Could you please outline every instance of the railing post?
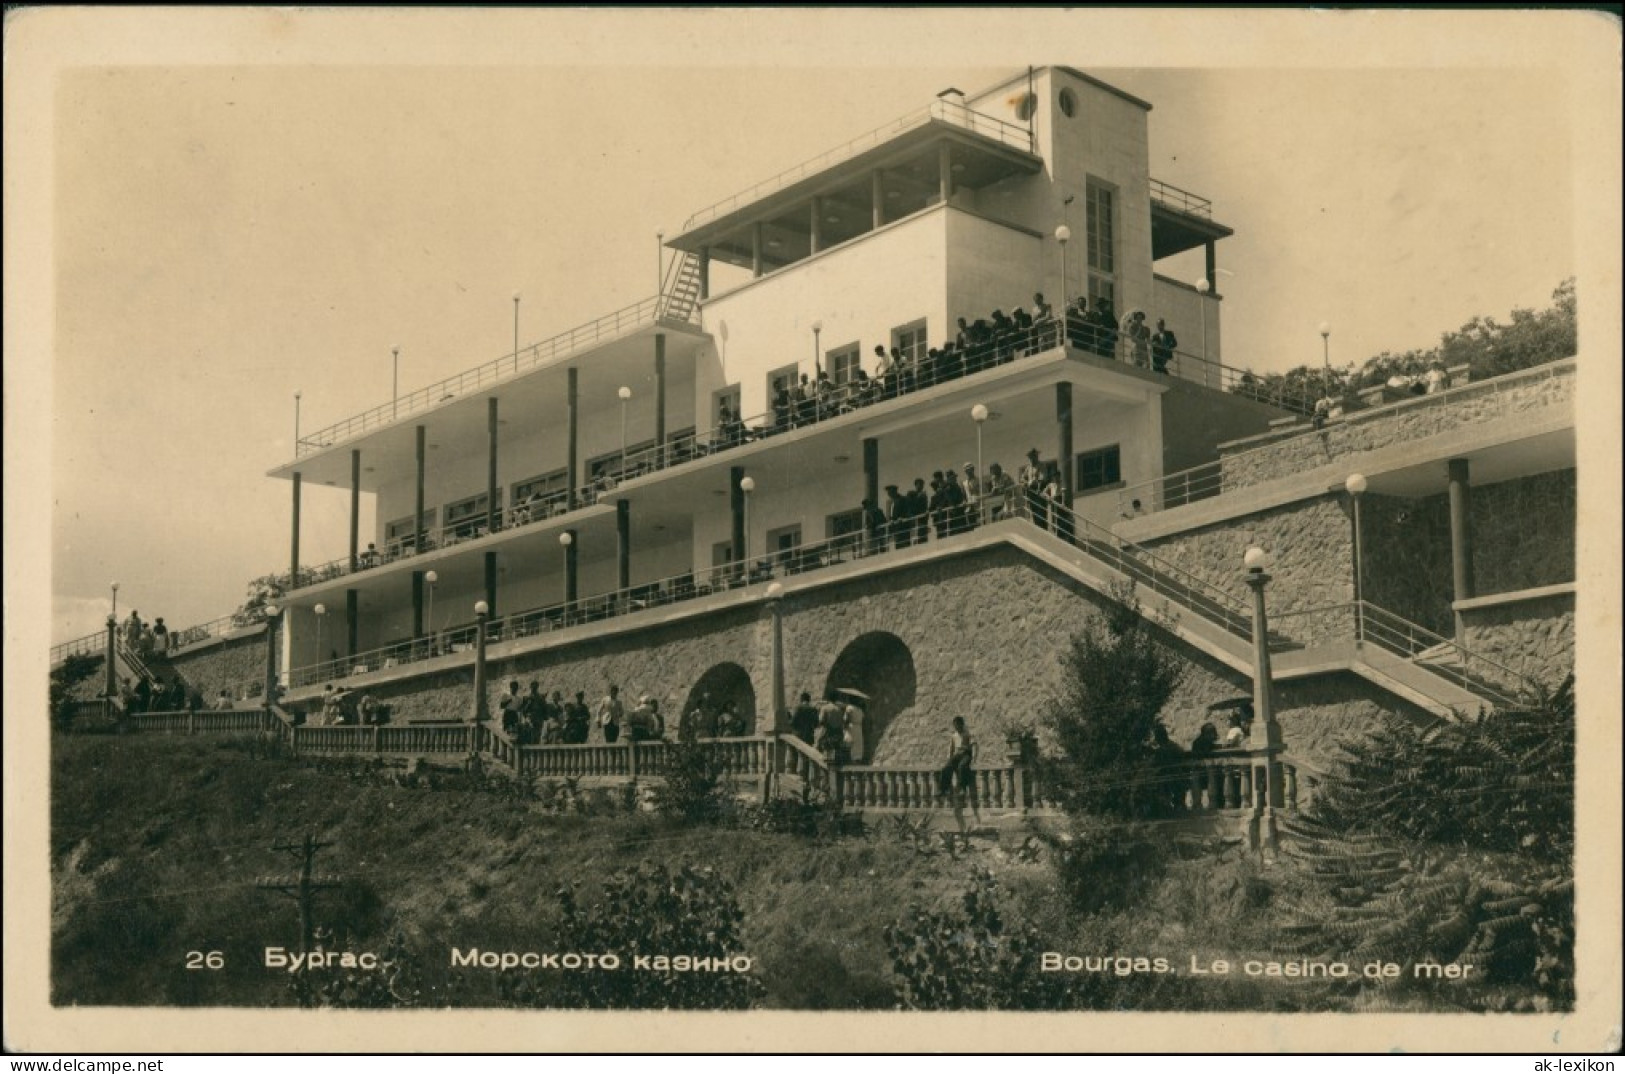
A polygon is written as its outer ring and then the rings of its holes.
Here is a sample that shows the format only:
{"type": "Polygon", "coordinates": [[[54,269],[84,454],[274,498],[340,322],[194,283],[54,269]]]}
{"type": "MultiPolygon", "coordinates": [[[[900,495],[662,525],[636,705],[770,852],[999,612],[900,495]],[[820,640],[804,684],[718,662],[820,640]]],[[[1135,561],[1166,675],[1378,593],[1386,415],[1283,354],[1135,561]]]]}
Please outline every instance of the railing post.
{"type": "Polygon", "coordinates": [[[639,743],[635,737],[629,736],[628,741],[629,773],[631,779],[635,781],[639,774],[639,743]]]}

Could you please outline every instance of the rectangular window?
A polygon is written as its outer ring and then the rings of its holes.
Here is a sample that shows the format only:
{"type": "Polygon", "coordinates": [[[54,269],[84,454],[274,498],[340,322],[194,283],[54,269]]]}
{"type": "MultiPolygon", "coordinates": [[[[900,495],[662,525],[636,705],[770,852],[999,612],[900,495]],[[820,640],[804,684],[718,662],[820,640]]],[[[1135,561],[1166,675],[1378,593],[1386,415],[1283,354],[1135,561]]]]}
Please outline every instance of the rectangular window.
{"type": "MultiPolygon", "coordinates": [[[[386,524],[385,533],[386,549],[392,554],[411,550],[414,539],[414,534],[411,517],[406,516],[386,524]]],[[[424,511],[421,521],[421,529],[426,533],[432,533],[437,524],[438,510],[434,508],[428,508],[424,511]]]]}
{"type": "Polygon", "coordinates": [[[923,358],[928,350],[927,333],[927,320],[922,319],[908,324],[892,329],[892,346],[896,347],[905,357],[916,362],[923,358]]]}
{"type": "Polygon", "coordinates": [[[741,389],[739,385],[735,384],[713,392],[712,403],[708,428],[714,429],[720,426],[722,409],[725,405],[733,417],[738,418],[743,417],[740,413],[741,389]]]}
{"type": "Polygon", "coordinates": [[[619,450],[596,457],[587,461],[586,475],[589,482],[618,480],[637,475],[639,463],[648,459],[648,454],[654,447],[654,441],[650,439],[634,443],[629,443],[627,447],[627,457],[631,459],[633,464],[629,472],[624,473],[622,454],[619,450]]]}
{"type": "Polygon", "coordinates": [[[515,525],[539,520],[562,511],[568,506],[567,470],[563,468],[515,483],[511,491],[515,525]]]}
{"type": "Polygon", "coordinates": [[[844,385],[853,380],[860,361],[859,344],[853,343],[847,346],[830,351],[827,356],[827,369],[835,385],[844,385]]]}
{"type": "Polygon", "coordinates": [[[768,531],[766,535],[766,547],[771,552],[788,552],[798,547],[801,542],[801,524],[795,524],[768,531]]]}
{"type": "Polygon", "coordinates": [[[1110,302],[1114,310],[1116,306],[1114,281],[1109,278],[1091,274],[1088,281],[1088,292],[1091,308],[1098,308],[1098,303],[1104,300],[1110,302]]]}
{"type": "Polygon", "coordinates": [[[1091,272],[1111,276],[1115,276],[1115,193],[1108,187],[1090,178],[1086,186],[1087,242],[1087,263],[1091,272]]]}
{"type": "Polygon", "coordinates": [[[861,533],[863,526],[862,508],[830,515],[826,517],[826,538],[831,539],[861,533]]]}
{"type": "Polygon", "coordinates": [[[714,543],[712,551],[712,567],[723,567],[733,562],[733,548],[731,540],[714,543]]]}
{"type": "Polygon", "coordinates": [[[780,388],[793,389],[799,383],[799,365],[791,364],[770,371],[767,375],[767,398],[770,405],[780,388]]]}
{"type": "Polygon", "coordinates": [[[1120,445],[1114,445],[1081,453],[1076,458],[1076,476],[1079,494],[1121,484],[1121,468],[1120,445]]]}
{"type": "MultiPolygon", "coordinates": [[[[451,535],[461,540],[484,534],[488,517],[488,493],[483,493],[446,505],[445,512],[446,527],[451,535]]],[[[502,508],[502,490],[499,489],[496,507],[499,514],[502,508]]]]}

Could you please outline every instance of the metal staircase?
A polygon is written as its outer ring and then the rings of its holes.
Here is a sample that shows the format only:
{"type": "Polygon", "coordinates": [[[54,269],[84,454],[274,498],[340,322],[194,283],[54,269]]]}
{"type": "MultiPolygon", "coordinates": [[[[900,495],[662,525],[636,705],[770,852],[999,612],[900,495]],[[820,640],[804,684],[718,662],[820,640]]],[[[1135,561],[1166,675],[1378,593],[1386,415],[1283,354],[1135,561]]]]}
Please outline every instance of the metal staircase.
{"type": "Polygon", "coordinates": [[[673,260],[667,272],[661,295],[661,318],[693,324],[698,309],[701,287],[701,274],[699,258],[691,252],[683,252],[681,256],[673,260]]]}

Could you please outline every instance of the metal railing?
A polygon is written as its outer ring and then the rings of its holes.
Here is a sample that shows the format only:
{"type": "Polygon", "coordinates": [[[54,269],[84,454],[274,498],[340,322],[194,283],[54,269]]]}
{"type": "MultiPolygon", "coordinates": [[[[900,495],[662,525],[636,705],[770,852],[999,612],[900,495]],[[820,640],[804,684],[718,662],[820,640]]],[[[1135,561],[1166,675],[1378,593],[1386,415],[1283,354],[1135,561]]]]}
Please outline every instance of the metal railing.
{"type": "Polygon", "coordinates": [[[53,668],[72,656],[89,655],[104,655],[106,643],[106,634],[104,630],[55,645],[50,649],[50,663],[53,668]]]}
{"type": "Polygon", "coordinates": [[[650,297],[544,340],[377,406],[301,438],[296,445],[296,459],[316,453],[372,430],[433,408],[462,395],[477,392],[555,362],[589,346],[617,339],[661,321],[668,307],[668,295],[650,297]]]}
{"type": "MultiPolygon", "coordinates": [[[[1339,430],[1357,430],[1374,422],[1405,420],[1412,438],[1433,435],[1458,426],[1496,420],[1506,415],[1486,412],[1469,413],[1459,405],[1486,396],[1501,396],[1543,380],[1573,376],[1575,366],[1573,358],[1484,380],[1331,418],[1320,430],[1306,423],[1292,435],[1197,466],[1125,487],[1117,495],[1126,517],[1133,502],[1139,500],[1141,513],[1149,513],[1217,496],[1236,488],[1247,487],[1267,479],[1250,475],[1249,464],[1273,453],[1295,452],[1311,436],[1325,436],[1328,451],[1339,448],[1333,435],[1339,430]],[[1415,420],[1424,413],[1433,420],[1415,420]]],[[[1315,466],[1325,462],[1325,452],[1317,452],[1315,466]]],[[[1368,450],[1366,445],[1350,445],[1347,451],[1368,450]]]]}
{"type": "Polygon", "coordinates": [[[1171,184],[1152,178],[1150,178],[1150,197],[1154,202],[1184,213],[1210,219],[1212,215],[1211,201],[1171,184]]]}
{"type": "Polygon", "coordinates": [[[1374,645],[1447,679],[1461,688],[1503,706],[1516,706],[1519,689],[1533,689],[1526,677],[1490,659],[1463,648],[1459,643],[1389,611],[1364,600],[1271,614],[1272,625],[1297,621],[1307,623],[1302,633],[1352,639],[1374,645]]]}
{"type": "Polygon", "coordinates": [[[682,227],[686,232],[711,222],[742,206],[782,190],[815,173],[844,162],[897,137],[935,121],[944,122],[1028,153],[1034,152],[1033,134],[1027,129],[975,111],[963,104],[940,99],[930,105],[916,109],[716,203],[694,213],[682,227]]]}

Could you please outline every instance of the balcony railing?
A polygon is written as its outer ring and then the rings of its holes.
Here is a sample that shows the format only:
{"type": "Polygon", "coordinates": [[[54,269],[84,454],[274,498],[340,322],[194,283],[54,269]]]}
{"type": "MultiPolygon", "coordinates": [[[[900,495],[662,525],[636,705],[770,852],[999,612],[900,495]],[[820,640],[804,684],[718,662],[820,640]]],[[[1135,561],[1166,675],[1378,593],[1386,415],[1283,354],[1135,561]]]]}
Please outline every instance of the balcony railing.
{"type": "Polygon", "coordinates": [[[302,458],[414,414],[422,413],[460,396],[480,391],[553,363],[584,348],[624,337],[660,321],[666,314],[670,300],[668,295],[656,295],[484,364],[428,386],[300,438],[296,447],[296,458],[302,458]]]}
{"type": "Polygon", "coordinates": [[[54,645],[50,651],[50,663],[53,668],[72,656],[93,655],[103,655],[106,644],[106,630],[54,645]]]}
{"type": "Polygon", "coordinates": [[[1151,177],[1150,182],[1150,196],[1153,201],[1169,208],[1188,214],[1210,219],[1212,215],[1211,200],[1151,177]]]}
{"type": "Polygon", "coordinates": [[[1034,152],[1034,139],[1029,130],[977,112],[962,104],[939,99],[931,105],[915,109],[901,116],[693,214],[684,224],[683,230],[687,232],[711,222],[743,206],[784,189],[812,175],[846,161],[933,121],[944,122],[1029,153],[1034,152]]]}
{"type": "MultiPolygon", "coordinates": [[[[1466,425],[1500,421],[1526,408],[1525,396],[1543,390],[1545,382],[1574,377],[1575,364],[1571,359],[1456,387],[1329,419],[1321,430],[1307,424],[1296,434],[1221,459],[1126,487],[1117,494],[1126,518],[1135,514],[1131,506],[1138,500],[1140,514],[1180,506],[1323,464],[1332,456],[1381,447],[1375,426],[1391,425],[1392,440],[1417,439],[1466,425]],[[1305,445],[1313,445],[1313,453],[1304,451],[1305,445]]],[[[1240,383],[1233,390],[1240,394],[1245,388],[1240,383]]]]}

